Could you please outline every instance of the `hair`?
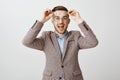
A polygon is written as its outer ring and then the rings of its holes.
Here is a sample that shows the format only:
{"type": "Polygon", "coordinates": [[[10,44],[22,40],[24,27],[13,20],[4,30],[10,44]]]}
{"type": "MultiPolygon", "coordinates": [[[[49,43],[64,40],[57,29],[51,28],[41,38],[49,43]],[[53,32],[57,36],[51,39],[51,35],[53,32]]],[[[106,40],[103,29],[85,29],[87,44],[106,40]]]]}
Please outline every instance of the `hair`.
{"type": "Polygon", "coordinates": [[[53,8],[52,11],[54,12],[58,10],[60,10],[67,11],[68,13],[68,9],[66,7],[62,6],[57,6],[53,8]]]}

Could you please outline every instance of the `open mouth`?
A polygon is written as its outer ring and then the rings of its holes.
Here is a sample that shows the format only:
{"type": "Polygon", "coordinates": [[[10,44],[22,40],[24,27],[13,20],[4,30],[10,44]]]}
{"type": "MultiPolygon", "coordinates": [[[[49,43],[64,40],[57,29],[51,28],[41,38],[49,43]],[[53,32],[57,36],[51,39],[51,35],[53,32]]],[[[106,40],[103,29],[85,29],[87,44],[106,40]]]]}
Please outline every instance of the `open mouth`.
{"type": "Polygon", "coordinates": [[[58,26],[59,30],[62,30],[60,31],[64,30],[64,26],[58,26]]]}

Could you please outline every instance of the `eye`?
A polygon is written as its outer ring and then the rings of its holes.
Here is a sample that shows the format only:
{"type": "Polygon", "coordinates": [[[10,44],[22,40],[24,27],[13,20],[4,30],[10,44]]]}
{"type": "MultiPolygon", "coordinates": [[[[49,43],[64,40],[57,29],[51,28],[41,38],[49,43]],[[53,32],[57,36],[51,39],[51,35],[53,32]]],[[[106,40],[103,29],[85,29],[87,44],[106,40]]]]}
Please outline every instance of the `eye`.
{"type": "Polygon", "coordinates": [[[67,20],[69,18],[67,17],[63,17],[64,20],[67,20]]]}
{"type": "Polygon", "coordinates": [[[58,17],[54,17],[55,20],[59,20],[61,18],[58,17]]]}

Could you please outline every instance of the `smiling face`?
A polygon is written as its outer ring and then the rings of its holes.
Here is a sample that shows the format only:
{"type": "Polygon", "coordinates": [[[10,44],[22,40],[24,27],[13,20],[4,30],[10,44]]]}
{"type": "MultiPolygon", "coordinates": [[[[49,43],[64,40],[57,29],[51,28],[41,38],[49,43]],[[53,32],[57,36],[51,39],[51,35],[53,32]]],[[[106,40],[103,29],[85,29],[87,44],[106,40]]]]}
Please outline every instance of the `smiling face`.
{"type": "Polygon", "coordinates": [[[64,34],[64,33],[67,29],[68,25],[70,21],[69,16],[67,11],[62,10],[58,10],[54,12],[53,15],[52,22],[54,26],[54,27],[58,34],[64,34]]]}

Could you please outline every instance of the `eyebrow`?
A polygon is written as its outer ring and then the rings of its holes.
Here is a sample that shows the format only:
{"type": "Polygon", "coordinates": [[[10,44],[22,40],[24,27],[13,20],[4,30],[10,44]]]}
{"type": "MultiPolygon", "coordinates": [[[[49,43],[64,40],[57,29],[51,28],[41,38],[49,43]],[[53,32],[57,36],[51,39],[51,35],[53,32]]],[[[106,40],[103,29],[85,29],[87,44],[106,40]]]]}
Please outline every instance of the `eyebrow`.
{"type": "Polygon", "coordinates": [[[62,16],[65,17],[69,17],[69,15],[65,15],[67,16],[62,16]]]}
{"type": "MultiPolygon", "coordinates": [[[[69,15],[64,15],[66,16],[62,16],[65,17],[69,17],[69,15]]],[[[52,15],[54,16],[52,17],[60,17],[58,16],[52,15]]]]}

